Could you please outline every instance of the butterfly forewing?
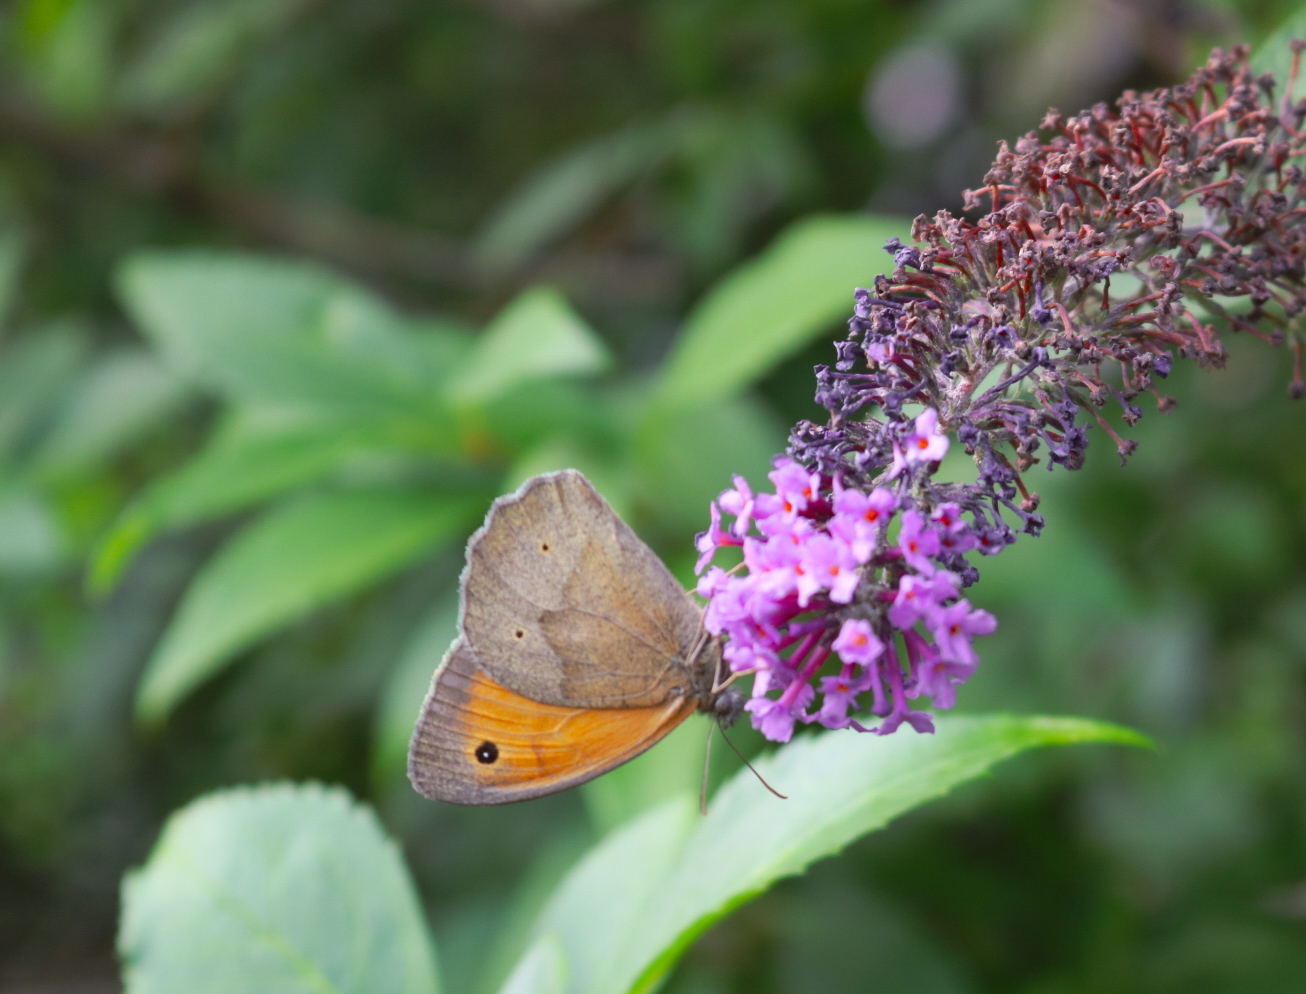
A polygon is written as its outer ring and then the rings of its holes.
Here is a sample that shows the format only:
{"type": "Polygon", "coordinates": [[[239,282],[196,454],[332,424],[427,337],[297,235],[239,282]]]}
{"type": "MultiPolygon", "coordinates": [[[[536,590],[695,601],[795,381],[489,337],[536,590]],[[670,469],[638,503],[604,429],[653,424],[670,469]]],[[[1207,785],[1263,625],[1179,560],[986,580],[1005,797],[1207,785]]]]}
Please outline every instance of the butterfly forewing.
{"type": "Polygon", "coordinates": [[[661,704],[671,696],[689,694],[689,671],[683,662],[699,630],[701,612],[654,553],[630,530],[577,471],[564,471],[531,479],[516,495],[496,501],[484,526],[469,543],[468,564],[464,577],[462,631],[481,668],[499,684],[540,703],[591,708],[636,708],[661,704]]]}

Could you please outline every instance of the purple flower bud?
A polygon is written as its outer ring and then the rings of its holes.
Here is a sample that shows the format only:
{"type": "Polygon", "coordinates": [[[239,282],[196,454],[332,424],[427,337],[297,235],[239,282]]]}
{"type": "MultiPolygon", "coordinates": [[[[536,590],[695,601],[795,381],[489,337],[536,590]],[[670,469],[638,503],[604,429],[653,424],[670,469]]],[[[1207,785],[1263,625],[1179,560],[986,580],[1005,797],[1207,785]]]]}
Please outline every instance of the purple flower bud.
{"type": "Polygon", "coordinates": [[[1018,339],[1015,328],[1007,323],[991,330],[989,334],[990,340],[998,347],[1004,349],[1009,349],[1014,347],[1018,339]]]}
{"type": "Polygon", "coordinates": [[[1035,321],[1042,325],[1050,324],[1054,318],[1054,312],[1043,303],[1043,282],[1041,278],[1035,281],[1034,299],[1031,314],[1035,321]]]}

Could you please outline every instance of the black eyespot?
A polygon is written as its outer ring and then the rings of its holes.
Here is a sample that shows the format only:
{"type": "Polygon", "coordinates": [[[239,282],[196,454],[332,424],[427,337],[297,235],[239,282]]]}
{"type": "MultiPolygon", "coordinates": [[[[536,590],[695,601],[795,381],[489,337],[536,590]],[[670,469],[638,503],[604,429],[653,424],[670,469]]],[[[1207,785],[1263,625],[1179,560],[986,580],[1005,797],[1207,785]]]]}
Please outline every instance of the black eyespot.
{"type": "Polygon", "coordinates": [[[550,547],[548,543],[541,543],[541,550],[544,552],[548,552],[550,547]]]}
{"type": "Polygon", "coordinates": [[[495,762],[500,754],[498,748],[494,743],[489,741],[485,741],[478,746],[474,754],[477,760],[482,764],[491,764],[495,762]]]}
{"type": "Polygon", "coordinates": [[[515,637],[521,640],[524,636],[524,631],[519,629],[515,631],[515,637]]]}

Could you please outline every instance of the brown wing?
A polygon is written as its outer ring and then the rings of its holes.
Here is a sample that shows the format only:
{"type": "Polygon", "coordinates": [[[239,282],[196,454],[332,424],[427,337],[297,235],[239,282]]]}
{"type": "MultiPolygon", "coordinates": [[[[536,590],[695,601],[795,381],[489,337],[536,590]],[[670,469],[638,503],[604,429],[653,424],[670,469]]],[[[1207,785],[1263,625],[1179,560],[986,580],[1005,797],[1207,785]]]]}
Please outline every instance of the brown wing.
{"type": "Polygon", "coordinates": [[[410,743],[408,765],[410,782],[426,797],[469,805],[489,805],[529,799],[583,783],[637,756],[695,711],[696,701],[688,696],[673,696],[658,707],[593,709],[541,704],[508,690],[481,670],[471,649],[459,638],[436,673],[410,743]]]}
{"type": "Polygon", "coordinates": [[[627,527],[577,470],[569,470],[531,478],[516,494],[496,501],[483,527],[471,538],[463,580],[461,630],[483,670],[506,688],[537,701],[554,705],[620,708],[658,705],[689,686],[690,676],[683,662],[699,630],[701,612],[655,554],[627,527]]]}

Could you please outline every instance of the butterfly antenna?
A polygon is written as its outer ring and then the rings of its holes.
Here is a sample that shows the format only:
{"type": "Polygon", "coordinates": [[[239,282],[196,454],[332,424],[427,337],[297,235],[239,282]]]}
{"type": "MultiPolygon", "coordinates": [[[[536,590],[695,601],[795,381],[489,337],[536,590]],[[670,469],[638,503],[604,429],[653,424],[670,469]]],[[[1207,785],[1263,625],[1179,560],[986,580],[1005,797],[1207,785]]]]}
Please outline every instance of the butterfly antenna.
{"type": "Polygon", "coordinates": [[[709,732],[706,746],[704,767],[700,795],[700,815],[707,816],[707,799],[709,778],[712,738],[713,734],[717,727],[716,723],[712,722],[709,727],[709,732]]]}
{"type": "Polygon", "coordinates": [[[788,799],[787,795],[781,794],[767,782],[733,743],[729,739],[722,728],[722,737],[736,754],[765,788],[778,798],[783,799],[788,799]]]}

